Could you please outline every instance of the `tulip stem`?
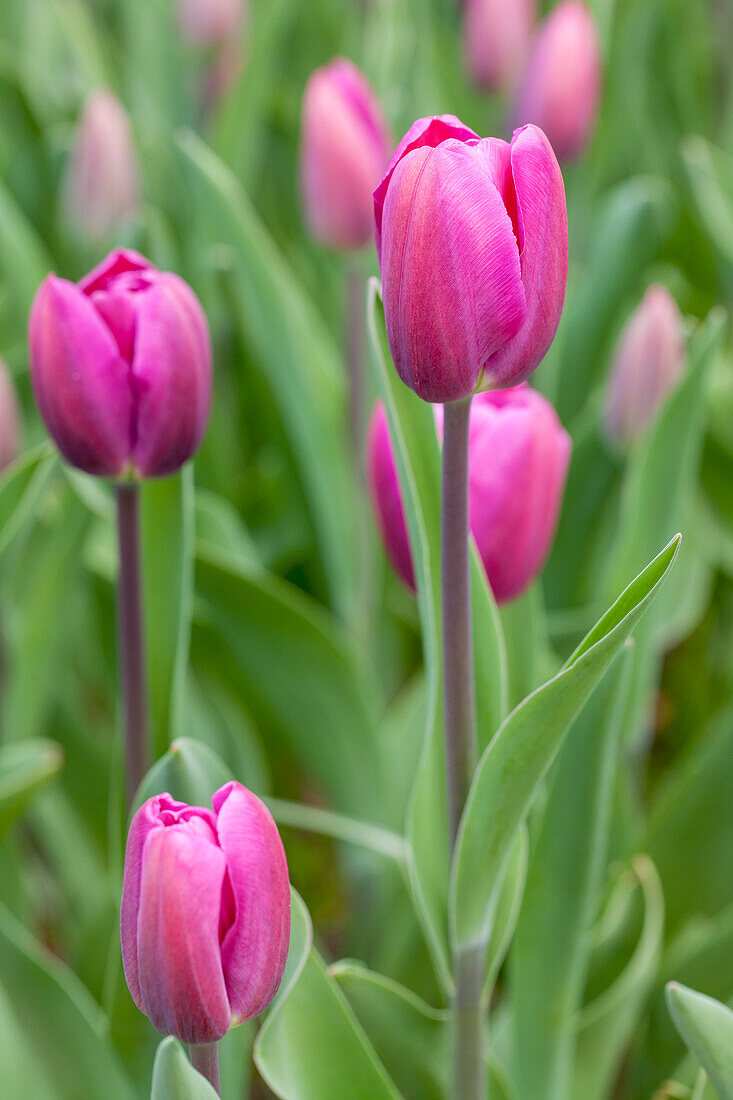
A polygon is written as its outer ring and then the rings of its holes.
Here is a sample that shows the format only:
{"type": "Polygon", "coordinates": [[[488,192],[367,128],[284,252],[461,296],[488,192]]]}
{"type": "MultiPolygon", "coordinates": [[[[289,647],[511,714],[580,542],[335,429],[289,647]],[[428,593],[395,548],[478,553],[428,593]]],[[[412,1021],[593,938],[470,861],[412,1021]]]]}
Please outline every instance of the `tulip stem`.
{"type": "MultiPolygon", "coordinates": [[[[451,852],[454,848],[461,818],[477,759],[477,750],[469,557],[468,445],[471,397],[444,405],[442,460],[441,546],[445,751],[451,852]]],[[[485,1007],[483,996],[485,949],[458,952],[454,960],[455,991],[452,1002],[453,1098],[457,1100],[484,1100],[486,1094],[483,1031],[485,1007]]]]}
{"type": "Polygon", "coordinates": [[[212,1086],[220,1097],[219,1047],[217,1042],[210,1043],[192,1044],[189,1047],[191,1064],[212,1086]]]}
{"type": "Polygon", "coordinates": [[[120,678],[121,682],[125,739],[127,802],[131,803],[149,765],[149,740],[147,686],[146,679],[139,518],[139,487],[133,483],[121,483],[116,486],[119,557],[118,614],[120,678]]]}

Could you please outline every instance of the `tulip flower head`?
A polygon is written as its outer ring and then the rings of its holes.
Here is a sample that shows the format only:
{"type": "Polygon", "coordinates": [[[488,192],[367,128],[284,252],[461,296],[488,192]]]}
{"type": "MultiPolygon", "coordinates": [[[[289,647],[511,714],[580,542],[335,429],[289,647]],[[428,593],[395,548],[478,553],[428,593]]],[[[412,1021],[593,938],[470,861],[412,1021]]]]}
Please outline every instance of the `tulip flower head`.
{"type": "Polygon", "coordinates": [[[212,364],[209,330],[201,305],[190,287],[177,275],[156,270],[143,256],[129,250],[117,250],[77,284],[50,274],[42,283],[32,305],[29,324],[30,370],[37,403],[46,425],[66,460],[86,472],[105,477],[158,477],[173,473],[194,455],[203,437],[210,409],[212,364]]]}
{"type": "Polygon", "coordinates": [[[525,56],[535,20],[536,0],[465,0],[463,18],[463,40],[464,54],[470,75],[475,84],[489,91],[499,91],[510,86],[525,56]]]}
{"type": "Polygon", "coordinates": [[[0,472],[7,468],[17,457],[20,449],[20,412],[15,391],[10,374],[4,362],[0,359],[0,472]]]}
{"type": "Polygon", "coordinates": [[[363,74],[348,60],[340,58],[313,73],[307,84],[303,98],[300,158],[301,188],[305,212],[312,235],[330,247],[344,250],[362,248],[368,244],[372,235],[372,193],[383,173],[390,155],[391,139],[379,102],[363,74]]]}
{"type": "Polygon", "coordinates": [[[641,436],[654,417],[664,399],[679,381],[685,367],[685,343],[682,317],[674,299],[664,285],[651,285],[623,331],[615,354],[606,396],[605,421],[607,434],[612,441],[621,446],[627,446],[641,436]]]}
{"type": "Polygon", "coordinates": [[[212,810],[175,801],[166,793],[144,802],[133,818],[126,848],[121,914],[121,942],[125,977],[134,1002],[161,1033],[177,1036],[183,1043],[196,1044],[216,1042],[231,1028],[260,1014],[272,1000],[282,979],[290,937],[290,897],[287,861],[277,828],[265,804],[240,784],[232,781],[213,794],[212,810]]]}
{"type": "Polygon", "coordinates": [[[516,123],[534,123],[544,130],[561,160],[577,157],[586,145],[594,126],[600,95],[602,66],[600,44],[595,19],[583,0],[563,0],[549,15],[540,27],[532,44],[520,84],[514,114],[516,123]]]}
{"type": "Polygon", "coordinates": [[[478,136],[455,117],[448,115],[418,120],[402,139],[374,196],[375,227],[387,331],[395,366],[402,380],[426,401],[443,403],[465,398],[481,387],[508,387],[525,380],[542,360],[554,337],[563,305],[567,273],[567,218],[563,180],[553,151],[543,132],[531,124],[515,132],[511,142],[478,136]]]}
{"type": "Polygon", "coordinates": [[[136,154],[130,121],[120,101],[109,90],[94,90],[86,99],[65,183],[65,203],[70,219],[82,235],[91,240],[99,240],[109,236],[134,219],[139,207],[139,184],[136,154]]]}
{"type": "MultiPolygon", "coordinates": [[[[539,573],[552,542],[563,495],[572,442],[548,400],[525,384],[518,387],[481,393],[472,400],[469,429],[469,511],[471,531],[496,600],[501,604],[519,596],[539,573]]],[[[385,409],[377,402],[370,422],[367,464],[371,496],[388,557],[404,583],[414,590],[415,578],[403,503],[385,409]]],[[[435,410],[437,430],[442,434],[442,407],[435,410]]]]}

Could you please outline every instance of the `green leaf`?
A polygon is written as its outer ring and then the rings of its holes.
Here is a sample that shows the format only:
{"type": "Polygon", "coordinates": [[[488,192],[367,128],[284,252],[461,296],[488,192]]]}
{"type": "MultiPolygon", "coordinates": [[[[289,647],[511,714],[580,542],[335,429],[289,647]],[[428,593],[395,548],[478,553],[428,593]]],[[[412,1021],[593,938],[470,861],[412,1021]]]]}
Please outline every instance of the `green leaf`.
{"type": "Polygon", "coordinates": [[[205,1078],[193,1068],[180,1043],[170,1035],[159,1044],[156,1054],[153,1069],[151,1100],[216,1100],[218,1094],[205,1078]]]}
{"type": "Polygon", "coordinates": [[[34,296],[41,282],[53,267],[52,261],[35,229],[5,184],[0,181],[0,268],[3,290],[9,294],[10,317],[26,319],[34,296]]]}
{"type": "MultiPolygon", "coordinates": [[[[401,383],[391,364],[376,280],[371,280],[368,321],[378,386],[387,414],[406,512],[417,585],[427,688],[427,729],[407,820],[407,832],[413,855],[409,865],[412,890],[440,980],[446,988],[450,985],[449,954],[445,931],[448,898],[449,858],[446,806],[442,703],[440,556],[440,453],[432,408],[401,383]]],[[[506,656],[498,613],[480,560],[472,544],[471,579],[475,674],[479,743],[483,749],[506,713],[507,687],[506,656]]]]}
{"type": "Polygon", "coordinates": [[[488,1003],[498,974],[513,938],[520,913],[526,884],[530,845],[527,827],[521,825],[516,835],[512,851],[509,857],[505,874],[499,890],[495,916],[486,951],[485,983],[484,987],[488,1003]]]}
{"type": "Polygon", "coordinates": [[[312,945],[312,929],[309,916],[300,898],[293,891],[291,943],[285,974],[279,993],[255,1042],[254,1056],[259,1072],[275,1094],[285,1100],[356,1100],[398,1100],[400,1095],[380,1061],[343,993],[312,945]]]}
{"type": "Polygon", "coordinates": [[[352,607],[354,582],[354,540],[353,477],[345,440],[344,373],[339,354],[313,302],[309,300],[250,203],[238,180],[218,157],[191,132],[179,135],[179,146],[202,191],[205,208],[215,224],[215,237],[234,248],[236,300],[239,320],[247,338],[256,351],[300,467],[334,603],[342,613],[352,607]]]}
{"type": "Polygon", "coordinates": [[[449,1056],[449,1034],[448,1013],[432,1008],[405,987],[355,961],[344,960],[331,967],[330,972],[342,989],[379,1056],[401,1092],[412,1100],[442,1100],[447,1093],[449,1056]]]}
{"type": "Polygon", "coordinates": [[[154,756],[160,756],[183,730],[183,704],[193,608],[194,545],[194,494],[192,465],[188,464],[176,477],[144,481],[141,486],[141,533],[146,643],[153,736],[154,756]]]}
{"type": "Polygon", "coordinates": [[[58,468],[58,459],[50,444],[44,443],[20,456],[4,473],[0,481],[0,555],[4,554],[13,541],[36,517],[43,491],[48,486],[51,476],[58,468]]]}
{"type": "Polygon", "coordinates": [[[720,1100],[733,1100],[733,1011],[719,1001],[674,982],[670,982],[666,989],[667,1003],[676,1027],[691,1052],[698,1060],[710,1079],[720,1100]]]}
{"type": "Polygon", "coordinates": [[[733,158],[723,150],[716,147],[698,134],[685,139],[682,150],[683,158],[699,215],[711,243],[718,248],[729,264],[733,265],[733,158]]]}
{"type": "Polygon", "coordinates": [[[35,792],[59,772],[63,763],[63,754],[59,745],[52,741],[38,739],[0,746],[0,837],[4,835],[11,824],[20,815],[35,792]]]}
{"type": "Polygon", "coordinates": [[[651,602],[674,561],[679,541],[677,537],[632,582],[581,643],[560,672],[517,707],[499,729],[479,763],[463,815],[455,852],[450,915],[452,940],[456,950],[476,947],[488,938],[496,909],[497,883],[501,881],[514,837],[572,722],[651,602]]]}

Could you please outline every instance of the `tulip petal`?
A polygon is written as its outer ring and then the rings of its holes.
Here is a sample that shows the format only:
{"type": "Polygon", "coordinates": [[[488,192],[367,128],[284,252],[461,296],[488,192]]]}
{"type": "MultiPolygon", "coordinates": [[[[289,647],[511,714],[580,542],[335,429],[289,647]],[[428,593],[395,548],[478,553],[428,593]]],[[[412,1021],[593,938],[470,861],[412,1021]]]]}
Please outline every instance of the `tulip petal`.
{"type": "Polygon", "coordinates": [[[137,933],[138,953],[138,979],[144,1010],[155,1027],[164,1034],[174,1034],[185,1043],[215,1042],[229,1029],[231,1018],[219,947],[220,898],[226,871],[226,860],[220,848],[184,824],[153,828],[147,833],[143,848],[137,933]]]}
{"type": "Polygon", "coordinates": [[[61,452],[69,462],[91,474],[114,477],[122,472],[129,458],[132,415],[132,396],[128,364],[124,361],[112,336],[90,301],[75,284],[50,274],[42,284],[34,300],[29,321],[30,368],[36,399],[42,416],[61,452]]]}
{"type": "Polygon", "coordinates": [[[117,276],[127,272],[146,271],[151,269],[151,264],[143,255],[131,249],[115,249],[98,265],[89,272],[78,284],[83,293],[90,295],[98,290],[105,289],[108,283],[117,276]]]}
{"type": "Polygon", "coordinates": [[[425,147],[434,148],[451,139],[465,141],[478,138],[477,134],[465,125],[454,115],[447,114],[439,116],[429,116],[415,121],[398,144],[379,185],[374,192],[374,211],[377,254],[381,262],[381,247],[383,212],[390,181],[397,165],[410,151],[425,147]]]}
{"type": "Polygon", "coordinates": [[[208,328],[200,303],[188,285],[176,275],[165,273],[158,276],[152,286],[140,294],[132,371],[134,398],[134,430],[133,461],[141,476],[158,477],[174,472],[193,455],[203,437],[209,414],[211,394],[211,349],[208,328]]]}
{"type": "Polygon", "coordinates": [[[435,148],[420,148],[406,154],[395,169],[384,206],[384,236],[381,262],[384,302],[389,341],[397,371],[405,383],[427,401],[444,402],[463,398],[474,391],[486,360],[517,333],[526,315],[525,293],[522,285],[518,246],[510,217],[494,181],[497,166],[495,149],[450,140],[435,148]]]}
{"type": "Polygon", "coordinates": [[[535,126],[529,125],[515,132],[511,145],[511,167],[516,200],[521,260],[521,276],[526,296],[527,310],[524,322],[514,338],[498,349],[486,363],[486,385],[513,386],[527,378],[543,359],[555,335],[562,311],[567,280],[568,238],[564,184],[557,160],[544,133],[535,126]]]}
{"type": "Polygon", "coordinates": [[[368,431],[368,453],[367,457],[369,486],[375,512],[388,556],[396,572],[410,589],[416,589],[412,556],[401,491],[394,457],[386,412],[382,403],[376,402],[368,431]]]}
{"type": "Polygon", "coordinates": [[[240,1023],[261,1013],[274,995],[281,981],[288,950],[290,933],[290,894],[287,862],[278,830],[268,810],[258,798],[237,782],[230,782],[214,794],[212,801],[217,817],[218,840],[226,860],[235,911],[234,919],[221,942],[221,958],[234,1023],[240,1023]]]}

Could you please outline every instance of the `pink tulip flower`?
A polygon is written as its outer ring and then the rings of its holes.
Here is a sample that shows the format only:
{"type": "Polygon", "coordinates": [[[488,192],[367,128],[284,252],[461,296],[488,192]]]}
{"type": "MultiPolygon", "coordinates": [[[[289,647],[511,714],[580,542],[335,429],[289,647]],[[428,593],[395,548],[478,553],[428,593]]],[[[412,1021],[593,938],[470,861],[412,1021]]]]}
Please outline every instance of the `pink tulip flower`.
{"type": "Polygon", "coordinates": [[[470,76],[479,87],[491,91],[503,90],[511,85],[519,68],[525,57],[535,20],[536,0],[465,0],[463,16],[463,42],[464,54],[470,76]]]}
{"type": "Polygon", "coordinates": [[[606,396],[605,423],[608,436],[619,445],[629,445],[641,435],[655,416],[662,402],[682,376],[686,359],[683,321],[677,304],[664,285],[651,285],[623,331],[615,354],[606,396]]]}
{"type": "MultiPolygon", "coordinates": [[[[496,600],[501,604],[519,596],[539,573],[552,542],[561,505],[572,443],[548,400],[525,384],[518,387],[481,393],[473,399],[470,414],[469,441],[469,510],[471,531],[496,600]]],[[[404,583],[414,590],[415,578],[403,503],[385,409],[377,402],[370,422],[367,464],[372,501],[388,557],[404,583]]],[[[437,429],[442,435],[442,407],[435,410],[437,429]]]]}
{"type": "Polygon", "coordinates": [[[20,422],[20,412],[14,386],[9,372],[4,362],[0,359],[0,472],[7,468],[17,457],[19,452],[21,431],[20,422]]]}
{"type": "Polygon", "coordinates": [[[390,155],[391,137],[378,100],[364,76],[350,61],[340,58],[313,73],[307,84],[303,98],[300,158],[301,188],[304,207],[311,234],[326,245],[343,250],[361,248],[368,244],[372,235],[372,193],[383,173],[390,155]]]}
{"type": "Polygon", "coordinates": [[[196,452],[204,433],[210,409],[212,364],[209,330],[201,305],[190,287],[175,274],[157,271],[144,257],[130,250],[117,250],[77,284],[49,274],[34,298],[29,324],[30,369],[36,400],[45,423],[67,461],[90,474],[114,478],[126,476],[157,477],[174,473],[196,452]]]}
{"type": "Polygon", "coordinates": [[[516,124],[533,123],[544,129],[561,161],[577,157],[587,144],[594,126],[600,95],[602,66],[600,44],[595,20],[587,5],[579,0],[563,0],[550,14],[540,27],[532,44],[518,92],[514,116],[516,124]]]}
{"type": "Polygon", "coordinates": [[[129,118],[115,95],[108,90],[95,90],[86,99],[64,185],[65,203],[69,217],[81,234],[92,241],[107,237],[135,218],[140,204],[138,171],[134,141],[129,118]]]}
{"type": "Polygon", "coordinates": [[[290,937],[290,899],[287,861],[277,828],[265,804],[240,784],[232,781],[213,794],[213,810],[178,802],[165,793],[144,802],[133,818],[126,848],[121,914],[121,942],[125,977],[134,1002],[160,1032],[176,1036],[188,1045],[216,1042],[232,1027],[260,1014],[272,1000],[282,979],[290,937]]]}
{"type": "Polygon", "coordinates": [[[426,401],[445,403],[466,397],[481,387],[510,387],[526,379],[542,360],[554,337],[563,305],[567,273],[567,219],[563,181],[553,150],[542,131],[531,125],[516,131],[510,143],[494,138],[481,139],[456,118],[448,115],[418,120],[401,141],[374,196],[375,231],[381,270],[387,332],[395,366],[402,380],[426,401]]]}

